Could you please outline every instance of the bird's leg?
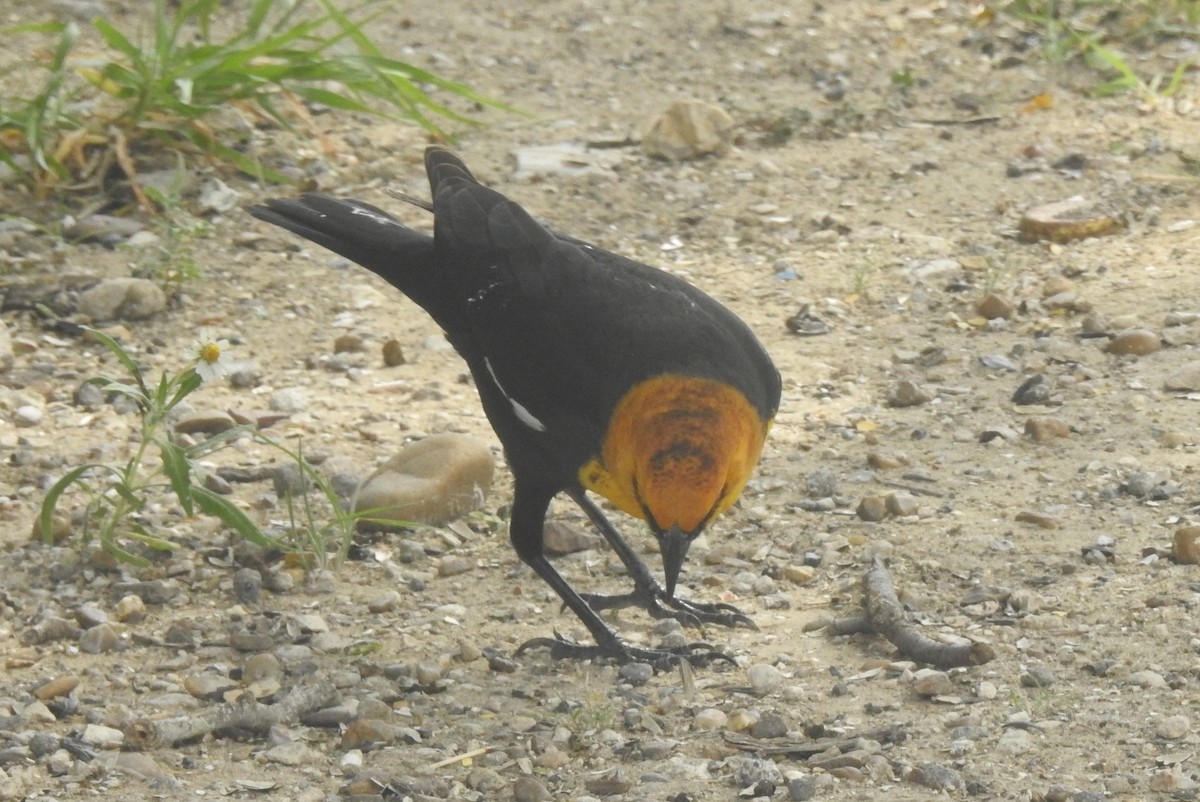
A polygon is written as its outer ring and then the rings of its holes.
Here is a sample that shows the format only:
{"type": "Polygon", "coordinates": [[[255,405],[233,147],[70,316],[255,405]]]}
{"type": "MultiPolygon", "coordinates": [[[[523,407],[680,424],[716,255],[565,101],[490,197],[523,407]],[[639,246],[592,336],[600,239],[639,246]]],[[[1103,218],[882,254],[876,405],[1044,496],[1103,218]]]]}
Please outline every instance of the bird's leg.
{"type": "Polygon", "coordinates": [[[670,666],[686,659],[692,665],[706,665],[719,659],[734,663],[732,657],[717,651],[707,644],[695,643],[676,649],[652,649],[637,647],[625,643],[571,587],[545,556],[543,550],[543,529],[545,514],[554,493],[527,487],[518,482],[515,492],[510,523],[510,537],[518,556],[549,584],[586,627],[595,641],[594,645],[576,643],[557,634],[552,638],[535,638],[524,643],[516,650],[518,655],[531,648],[548,647],[552,657],[581,659],[610,658],[622,663],[631,661],[648,662],[658,666],[670,666]]]}
{"type": "Polygon", "coordinates": [[[630,593],[617,595],[583,594],[583,597],[594,610],[617,609],[632,606],[644,608],[655,618],[673,618],[685,626],[698,627],[706,623],[729,627],[742,626],[757,629],[753,621],[731,605],[723,603],[693,603],[668,595],[645,564],[597,506],[590,500],[583,489],[570,489],[567,494],[580,506],[616,553],[634,582],[634,589],[630,593]]]}

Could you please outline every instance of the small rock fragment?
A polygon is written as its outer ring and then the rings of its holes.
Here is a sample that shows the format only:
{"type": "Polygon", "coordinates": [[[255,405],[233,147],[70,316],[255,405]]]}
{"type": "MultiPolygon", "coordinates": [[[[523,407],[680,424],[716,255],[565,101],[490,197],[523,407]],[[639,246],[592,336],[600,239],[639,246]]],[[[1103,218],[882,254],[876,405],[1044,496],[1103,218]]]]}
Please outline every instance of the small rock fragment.
{"type": "Polygon", "coordinates": [[[978,315],[988,320],[1001,319],[1012,319],[1014,312],[1014,305],[997,294],[989,294],[979,301],[976,306],[976,311],[978,315]]]}
{"type": "Polygon", "coordinates": [[[877,522],[881,521],[886,517],[887,511],[887,505],[885,499],[880,496],[866,496],[860,502],[856,510],[857,516],[862,520],[872,522],[877,522]]]}
{"type": "Polygon", "coordinates": [[[1028,242],[1048,241],[1059,243],[1110,234],[1122,229],[1125,225],[1117,216],[1108,212],[1095,203],[1078,197],[1029,208],[1023,215],[1018,226],[1021,239],[1028,242]]]}
{"type": "Polygon", "coordinates": [[[746,669],[746,677],[755,693],[761,696],[774,692],[782,686],[784,679],[782,672],[773,665],[762,663],[752,665],[746,669]]]}
{"type": "Polygon", "coordinates": [[[963,792],[966,788],[966,784],[960,773],[951,767],[940,764],[928,763],[921,763],[911,769],[905,777],[907,781],[941,792],[963,792]]]}
{"type": "Polygon", "coordinates": [[[1068,426],[1055,418],[1043,417],[1031,417],[1026,420],[1024,433],[1036,442],[1049,442],[1059,438],[1065,438],[1069,436],[1070,430],[1068,426]]]}
{"type": "Polygon", "coordinates": [[[564,522],[552,520],[547,520],[543,528],[543,545],[545,553],[550,556],[561,556],[593,549],[603,544],[601,537],[564,522]]]}
{"type": "Polygon", "coordinates": [[[550,802],[554,797],[542,783],[534,777],[525,775],[520,777],[513,783],[512,794],[514,802],[550,802]]]}
{"type": "Polygon", "coordinates": [[[399,341],[393,338],[385,341],[382,347],[382,357],[384,365],[388,367],[394,367],[406,364],[406,359],[401,345],[399,341]]]}
{"type": "Polygon", "coordinates": [[[904,517],[917,515],[920,510],[915,497],[911,494],[906,492],[898,492],[896,493],[889,493],[885,498],[885,503],[888,514],[898,517],[904,517]]]}
{"type": "Polygon", "coordinates": [[[932,397],[927,391],[911,380],[906,379],[895,382],[888,390],[886,396],[887,405],[894,408],[901,408],[921,405],[930,401],[932,397]]]}
{"type": "Polygon", "coordinates": [[[1050,396],[1050,388],[1043,374],[1038,373],[1032,376],[1021,384],[1013,394],[1012,401],[1017,404],[1022,405],[1045,404],[1050,396]]]}
{"type": "Polygon", "coordinates": [[[145,603],[141,597],[135,594],[127,594],[118,601],[114,608],[113,615],[118,622],[125,623],[130,623],[143,620],[148,612],[145,603]]]}
{"type": "Polygon", "coordinates": [[[1173,537],[1172,556],[1175,561],[1184,564],[1195,564],[1200,563],[1200,525],[1183,526],[1176,530],[1173,537]]]}
{"type": "Polygon", "coordinates": [[[675,103],[666,109],[655,121],[642,140],[643,151],[649,156],[674,161],[692,159],[711,154],[720,154],[728,150],[734,126],[733,121],[726,112],[714,105],[696,100],[688,100],[675,103]]]}
{"type": "Polygon", "coordinates": [[[946,672],[933,669],[919,669],[914,675],[913,686],[914,692],[923,697],[946,696],[954,693],[954,686],[949,676],[946,672]]]}
{"type": "Polygon", "coordinates": [[[1014,520],[1024,523],[1029,523],[1044,529],[1052,530],[1061,528],[1061,523],[1053,516],[1035,512],[1027,511],[1023,511],[1018,513],[1014,516],[1014,520]]]}
{"type": "Polygon", "coordinates": [[[1200,360],[1185,363],[1174,369],[1166,378],[1164,382],[1164,389],[1175,392],[1200,392],[1200,360]]]}
{"type": "Polygon", "coordinates": [[[705,708],[696,712],[693,718],[693,723],[696,728],[702,730],[714,730],[722,728],[727,724],[728,720],[727,714],[720,710],[713,708],[705,708]]]}
{"type": "Polygon", "coordinates": [[[119,636],[115,629],[109,624],[100,624],[84,632],[79,639],[79,647],[81,651],[90,654],[99,654],[108,652],[115,648],[119,640],[119,636]]]}

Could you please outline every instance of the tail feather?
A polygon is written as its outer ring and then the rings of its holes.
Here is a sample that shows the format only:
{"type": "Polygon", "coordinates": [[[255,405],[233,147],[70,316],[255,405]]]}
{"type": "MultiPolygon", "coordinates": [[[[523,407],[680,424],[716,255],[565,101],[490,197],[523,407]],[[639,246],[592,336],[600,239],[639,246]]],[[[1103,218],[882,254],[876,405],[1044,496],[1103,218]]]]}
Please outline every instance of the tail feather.
{"type": "Polygon", "coordinates": [[[252,216],[285,229],[326,248],[376,273],[422,307],[450,333],[457,325],[457,307],[449,291],[448,280],[437,268],[433,237],[409,228],[379,208],[369,204],[317,194],[306,194],[297,199],[270,199],[263,205],[249,206],[248,211],[252,216]]]}

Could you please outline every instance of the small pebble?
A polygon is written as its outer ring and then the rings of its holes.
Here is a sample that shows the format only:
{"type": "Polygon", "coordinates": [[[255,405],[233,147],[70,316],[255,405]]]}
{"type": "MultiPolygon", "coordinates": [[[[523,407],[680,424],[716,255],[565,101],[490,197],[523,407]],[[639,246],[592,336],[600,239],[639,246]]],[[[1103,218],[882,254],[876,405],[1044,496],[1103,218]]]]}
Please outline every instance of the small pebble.
{"type": "Polygon", "coordinates": [[[257,604],[261,596],[263,582],[262,575],[258,570],[251,568],[242,568],[235,572],[232,583],[235,598],[240,604],[251,605],[257,604]]]}
{"type": "Polygon", "coordinates": [[[924,668],[919,670],[914,674],[913,687],[914,692],[923,697],[946,696],[951,695],[956,690],[948,674],[942,671],[924,668]]]}
{"type": "Polygon", "coordinates": [[[34,697],[42,701],[46,701],[68,695],[80,684],[80,678],[76,676],[66,676],[50,680],[38,686],[33,692],[34,697]]]}
{"type": "Polygon", "coordinates": [[[1154,690],[1163,690],[1169,687],[1163,675],[1153,670],[1142,670],[1130,673],[1128,679],[1131,684],[1138,687],[1154,690]]]}
{"type": "Polygon", "coordinates": [[[1038,667],[1034,667],[1021,674],[1019,680],[1022,687],[1035,688],[1046,688],[1053,684],[1054,678],[1053,673],[1044,668],[1038,667]]]}
{"type": "Polygon", "coordinates": [[[827,467],[820,467],[805,479],[805,494],[810,498],[825,498],[835,496],[838,491],[838,481],[836,473],[827,467]]]}
{"type": "Polygon", "coordinates": [[[1183,739],[1190,731],[1190,721],[1188,717],[1183,715],[1173,715],[1159,721],[1155,728],[1155,737],[1163,740],[1176,741],[1183,739]]]}
{"type": "Polygon", "coordinates": [[[761,696],[774,692],[781,687],[785,679],[779,669],[772,665],[759,663],[752,665],[746,669],[746,677],[755,693],[761,696]]]}
{"type": "Polygon", "coordinates": [[[554,798],[545,786],[537,779],[531,776],[523,776],[515,780],[512,787],[512,794],[514,802],[550,802],[554,798]]]}
{"type": "Polygon", "coordinates": [[[885,505],[888,513],[897,517],[903,517],[918,515],[919,508],[916,499],[912,494],[905,492],[897,492],[895,493],[889,493],[885,498],[885,505]]]}
{"type": "Polygon", "coordinates": [[[402,347],[399,341],[395,339],[390,339],[385,341],[382,347],[382,359],[385,366],[390,367],[396,367],[406,364],[406,359],[402,347]]]}
{"type": "Polygon", "coordinates": [[[1043,529],[1052,530],[1061,528],[1061,522],[1053,516],[1036,512],[1026,511],[1018,512],[1013,519],[1019,522],[1031,524],[1043,529]]]}
{"type": "Polygon", "coordinates": [[[1012,399],[1013,403],[1020,405],[1026,405],[1045,404],[1050,398],[1050,387],[1046,380],[1044,375],[1039,373],[1032,376],[1021,384],[1014,392],[1012,399]]]}
{"type": "Polygon", "coordinates": [[[121,730],[99,724],[89,723],[84,728],[79,740],[89,745],[101,749],[119,749],[124,743],[124,735],[121,730]]]}
{"type": "Polygon", "coordinates": [[[1147,329],[1132,329],[1119,334],[1105,345],[1104,350],[1109,353],[1121,355],[1134,355],[1141,356],[1150,354],[1160,350],[1162,344],[1159,335],[1147,329]]]}
{"type": "Polygon", "coordinates": [[[623,681],[637,687],[645,684],[653,678],[654,672],[653,666],[647,663],[637,662],[630,662],[622,665],[618,671],[618,677],[623,681]]]}
{"type": "Polygon", "coordinates": [[[908,781],[941,792],[961,792],[965,790],[966,784],[960,773],[955,769],[941,764],[929,763],[922,763],[912,768],[904,778],[908,781]]]}
{"type": "Polygon", "coordinates": [[[728,721],[728,716],[723,711],[713,708],[706,708],[698,711],[694,716],[693,723],[696,728],[702,730],[714,730],[724,728],[728,721]]]}
{"type": "Polygon", "coordinates": [[[866,496],[860,502],[856,510],[857,516],[862,520],[870,522],[878,522],[883,520],[887,514],[887,504],[885,499],[880,496],[866,496]]]}
{"type": "Polygon", "coordinates": [[[900,380],[889,387],[886,394],[886,402],[889,407],[900,408],[922,405],[932,400],[932,395],[911,380],[900,380]]]}
{"type": "Polygon", "coordinates": [[[368,611],[374,614],[386,613],[394,611],[401,602],[403,598],[396,589],[390,589],[375,595],[368,600],[367,605],[368,611]]]}
{"type": "Polygon", "coordinates": [[[120,639],[115,629],[109,624],[101,624],[85,631],[79,638],[79,650],[89,654],[99,654],[111,651],[116,647],[120,639]]]}
{"type": "Polygon", "coordinates": [[[1069,436],[1070,430],[1068,426],[1055,418],[1043,417],[1031,417],[1026,420],[1024,428],[1024,433],[1037,443],[1049,442],[1059,438],[1065,438],[1069,436]]]}
{"type": "Polygon", "coordinates": [[[1172,556],[1175,561],[1184,564],[1195,564],[1200,563],[1200,525],[1191,525],[1178,528],[1174,533],[1172,548],[1172,556]]]}
{"type": "Polygon", "coordinates": [[[996,294],[989,294],[979,301],[976,306],[977,315],[989,320],[998,319],[1012,319],[1015,310],[1011,302],[996,294]]]}
{"type": "Polygon", "coordinates": [[[750,726],[750,733],[754,738],[764,739],[783,738],[789,730],[786,720],[777,713],[769,712],[763,714],[759,720],[750,726]]]}
{"type": "Polygon", "coordinates": [[[1164,381],[1164,389],[1174,392],[1200,392],[1200,360],[1188,362],[1173,369],[1164,381]]]}

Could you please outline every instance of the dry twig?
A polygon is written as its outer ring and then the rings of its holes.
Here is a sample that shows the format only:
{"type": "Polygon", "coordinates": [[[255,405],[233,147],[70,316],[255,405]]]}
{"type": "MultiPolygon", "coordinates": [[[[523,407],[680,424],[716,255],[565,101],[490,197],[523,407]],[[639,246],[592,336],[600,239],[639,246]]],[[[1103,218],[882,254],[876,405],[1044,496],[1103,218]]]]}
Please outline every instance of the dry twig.
{"type": "Polygon", "coordinates": [[[333,703],[337,698],[337,690],[326,679],[292,689],[285,698],[272,705],[261,704],[249,694],[234,702],[224,704],[195,716],[180,716],[168,719],[140,719],[125,725],[124,730],[128,742],[135,748],[144,750],[173,745],[224,730],[237,730],[264,733],[276,724],[289,724],[298,720],[302,715],[333,703]]]}
{"type": "Polygon", "coordinates": [[[865,612],[871,628],[897,647],[905,657],[943,669],[956,667],[980,665],[994,659],[994,651],[988,644],[966,641],[947,643],[935,640],[925,635],[909,619],[897,596],[891,577],[881,557],[875,556],[863,579],[865,612]]]}

